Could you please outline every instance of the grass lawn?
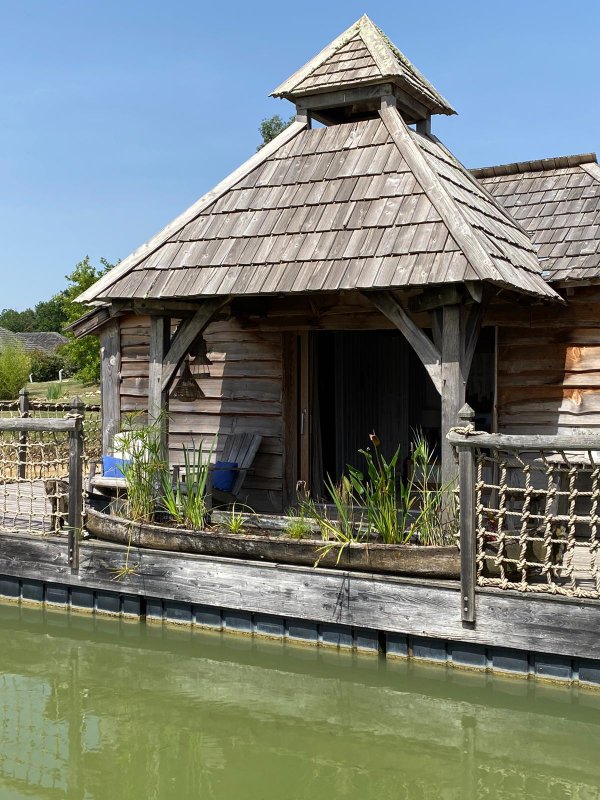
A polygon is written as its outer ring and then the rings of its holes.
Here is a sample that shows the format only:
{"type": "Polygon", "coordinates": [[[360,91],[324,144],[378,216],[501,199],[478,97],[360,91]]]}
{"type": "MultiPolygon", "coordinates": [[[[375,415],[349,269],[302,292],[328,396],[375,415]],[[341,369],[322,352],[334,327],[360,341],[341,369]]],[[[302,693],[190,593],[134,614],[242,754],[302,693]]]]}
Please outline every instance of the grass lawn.
{"type": "Polygon", "coordinates": [[[32,383],[26,385],[31,400],[54,402],[63,402],[71,400],[74,396],[80,396],[84,403],[93,404],[100,404],[100,389],[99,384],[85,384],[80,381],[73,379],[66,379],[61,382],[56,381],[32,383]],[[57,386],[60,390],[60,396],[48,398],[48,388],[57,386]]]}

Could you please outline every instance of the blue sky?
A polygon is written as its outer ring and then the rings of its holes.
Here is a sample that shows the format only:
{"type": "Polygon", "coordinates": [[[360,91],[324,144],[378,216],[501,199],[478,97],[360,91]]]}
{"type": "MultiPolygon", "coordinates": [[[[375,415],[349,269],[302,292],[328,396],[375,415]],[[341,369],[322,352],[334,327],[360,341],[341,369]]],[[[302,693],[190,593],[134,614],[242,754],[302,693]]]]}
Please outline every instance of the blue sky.
{"type": "Polygon", "coordinates": [[[29,307],[64,287],[64,277],[82,257],[122,259],[255,151],[260,120],[273,114],[290,115],[291,104],[266,97],[273,88],[364,13],[368,14],[459,111],[459,117],[434,119],[434,130],[468,167],[600,149],[600,103],[597,33],[600,21],[599,2],[430,0],[426,3],[372,0],[304,0],[300,3],[181,0],[0,0],[0,307],[29,307]]]}

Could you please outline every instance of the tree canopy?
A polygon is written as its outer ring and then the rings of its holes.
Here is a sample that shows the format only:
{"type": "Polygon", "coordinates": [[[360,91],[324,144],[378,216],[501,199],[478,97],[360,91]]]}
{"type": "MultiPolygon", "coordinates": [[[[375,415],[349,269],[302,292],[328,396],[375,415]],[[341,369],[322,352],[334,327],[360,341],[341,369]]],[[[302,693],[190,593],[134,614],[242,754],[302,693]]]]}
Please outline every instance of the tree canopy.
{"type": "Polygon", "coordinates": [[[263,120],[259,127],[259,132],[263,140],[261,144],[257,147],[257,151],[261,149],[266,144],[272,140],[284,130],[294,121],[295,117],[294,115],[287,120],[283,120],[278,114],[263,120]]]}
{"type": "Polygon", "coordinates": [[[59,354],[64,361],[64,366],[77,377],[82,380],[92,382],[99,378],[100,365],[98,340],[93,336],[80,340],[64,329],[87,311],[87,307],[75,302],[77,297],[113,266],[104,258],[100,258],[100,265],[95,267],[88,256],[81,260],[70,274],[66,276],[67,286],[48,300],[39,302],[33,309],[29,308],[19,312],[13,309],[4,309],[0,314],[0,326],[14,332],[53,331],[66,334],[70,341],[60,348],[59,354]]]}

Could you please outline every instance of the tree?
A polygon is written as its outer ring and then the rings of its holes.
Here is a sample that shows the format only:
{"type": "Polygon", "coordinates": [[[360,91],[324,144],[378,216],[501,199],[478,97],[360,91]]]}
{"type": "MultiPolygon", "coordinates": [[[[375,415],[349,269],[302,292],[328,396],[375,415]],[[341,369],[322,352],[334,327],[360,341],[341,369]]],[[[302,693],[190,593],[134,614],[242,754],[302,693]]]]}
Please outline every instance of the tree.
{"type": "MultiPolygon", "coordinates": [[[[76,302],[76,298],[87,289],[114,266],[104,258],[100,258],[101,266],[97,268],[92,265],[88,255],[82,261],[77,264],[73,272],[66,277],[69,282],[68,286],[61,294],[64,300],[65,316],[67,325],[75,321],[90,309],[76,302]]],[[[60,348],[60,353],[73,371],[75,377],[86,382],[93,382],[98,380],[100,375],[100,359],[99,344],[97,338],[93,336],[89,336],[78,339],[68,330],[66,334],[70,341],[60,348]]]]}
{"type": "Polygon", "coordinates": [[[28,332],[35,331],[35,312],[30,308],[20,312],[13,309],[3,309],[0,313],[0,326],[14,332],[28,332]]]}
{"type": "Polygon", "coordinates": [[[63,291],[54,295],[49,301],[42,301],[37,304],[34,309],[35,321],[35,331],[54,331],[62,333],[67,320],[67,310],[63,291]]]}
{"type": "Polygon", "coordinates": [[[257,148],[257,151],[261,149],[266,144],[275,138],[293,122],[296,116],[291,117],[285,122],[279,115],[275,115],[270,118],[264,119],[259,126],[259,131],[263,141],[257,148]]]}
{"type": "Polygon", "coordinates": [[[7,343],[0,351],[0,399],[5,400],[12,400],[16,398],[21,388],[27,383],[30,371],[30,358],[20,343],[7,343]]]}

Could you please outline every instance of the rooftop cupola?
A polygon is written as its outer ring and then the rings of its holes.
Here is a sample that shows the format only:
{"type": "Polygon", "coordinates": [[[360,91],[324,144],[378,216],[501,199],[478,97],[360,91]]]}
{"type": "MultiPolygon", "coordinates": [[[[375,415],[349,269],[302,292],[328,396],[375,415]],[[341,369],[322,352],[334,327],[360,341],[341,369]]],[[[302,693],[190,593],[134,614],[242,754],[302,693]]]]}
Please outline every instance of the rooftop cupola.
{"type": "Polygon", "coordinates": [[[407,123],[428,121],[432,114],[456,114],[455,110],[370,19],[364,15],[305,65],[272,92],[271,96],[285,98],[295,103],[300,116],[307,114],[326,124],[369,118],[378,113],[382,97],[392,95],[396,98],[396,106],[407,123]]]}

